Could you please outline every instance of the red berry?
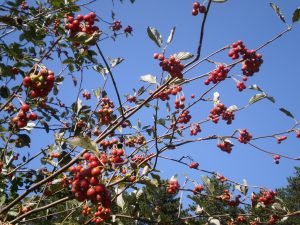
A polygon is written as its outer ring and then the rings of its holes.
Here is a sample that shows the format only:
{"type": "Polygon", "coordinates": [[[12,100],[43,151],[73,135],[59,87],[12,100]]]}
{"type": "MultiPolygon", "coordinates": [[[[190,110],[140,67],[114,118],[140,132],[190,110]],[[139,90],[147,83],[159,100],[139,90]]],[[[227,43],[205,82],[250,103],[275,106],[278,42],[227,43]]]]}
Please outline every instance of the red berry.
{"type": "Polygon", "coordinates": [[[101,174],[101,171],[99,167],[94,167],[91,171],[92,176],[97,176],[101,174]]]}
{"type": "Polygon", "coordinates": [[[33,121],[37,120],[38,117],[36,113],[32,112],[31,114],[30,112],[29,119],[33,121]]]}
{"type": "Polygon", "coordinates": [[[28,112],[30,108],[28,104],[24,103],[23,103],[21,107],[22,111],[24,112],[28,112]]]}

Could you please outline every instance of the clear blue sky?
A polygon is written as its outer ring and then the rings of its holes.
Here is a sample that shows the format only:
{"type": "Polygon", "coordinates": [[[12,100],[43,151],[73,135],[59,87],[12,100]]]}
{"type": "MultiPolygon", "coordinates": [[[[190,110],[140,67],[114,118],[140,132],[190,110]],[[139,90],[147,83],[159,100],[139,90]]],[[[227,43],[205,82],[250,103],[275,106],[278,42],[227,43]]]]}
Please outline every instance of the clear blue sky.
{"type": "MultiPolygon", "coordinates": [[[[116,13],[116,19],[121,20],[124,26],[130,24],[133,28],[133,36],[128,38],[120,37],[116,41],[108,40],[101,43],[105,55],[112,58],[117,57],[122,57],[126,60],[113,71],[121,93],[133,93],[131,89],[140,87],[139,76],[150,73],[157,76],[161,72],[157,62],[152,57],[153,53],[159,51],[156,45],[148,38],[146,30],[147,26],[152,26],[157,28],[166,40],[173,25],[177,28],[172,45],[168,48],[167,55],[182,51],[195,52],[198,40],[201,18],[203,16],[191,17],[192,1],[182,0],[171,1],[163,0],[153,0],[149,1],[137,0],[135,4],[130,4],[129,0],[122,4],[115,0],[115,5],[109,0],[102,0],[93,4],[91,8],[102,18],[110,21],[111,9],[116,13]]],[[[295,24],[294,30],[261,51],[264,61],[260,72],[247,81],[247,85],[257,84],[277,100],[275,104],[265,100],[260,101],[249,108],[236,114],[236,118],[232,125],[226,126],[223,121],[216,125],[210,122],[202,126],[203,136],[210,134],[227,135],[232,133],[235,129],[246,128],[255,136],[265,135],[288,129],[293,125],[293,121],[280,112],[277,108],[284,107],[293,112],[294,116],[300,119],[299,93],[300,76],[299,71],[299,53],[300,49],[299,34],[300,24],[295,24]]],[[[280,21],[269,5],[269,1],[255,0],[231,0],[223,4],[213,4],[207,22],[202,57],[220,48],[237,40],[243,40],[248,48],[254,49],[284,30],[286,26],[280,21]]],[[[225,176],[240,182],[245,178],[249,184],[274,188],[286,185],[286,177],[293,175],[293,166],[299,166],[299,162],[283,159],[278,166],[273,162],[272,157],[242,144],[236,143],[231,154],[224,153],[217,149],[215,140],[209,142],[197,143],[184,146],[166,155],[179,158],[183,155],[191,155],[195,161],[199,162],[201,168],[219,172],[225,176]]],[[[227,105],[244,106],[256,92],[251,90],[246,90],[240,94],[236,89],[234,81],[228,79],[216,89],[221,95],[221,100],[227,105]]],[[[277,145],[275,138],[268,141],[257,142],[262,147],[271,151],[296,157],[300,157],[300,139],[296,139],[293,132],[283,144],[277,145]]],[[[175,174],[182,178],[184,173],[200,182],[200,174],[174,163],[160,161],[158,165],[164,177],[168,178],[175,174]]],[[[103,82],[101,76],[90,69],[84,73],[85,78],[83,84],[88,90],[95,89],[103,82]]],[[[291,0],[289,1],[275,1],[280,7],[290,24],[293,11],[299,6],[299,1],[291,0]]],[[[208,115],[209,109],[213,107],[212,103],[201,103],[192,110],[195,121],[208,115]]],[[[202,80],[185,87],[185,93],[188,97],[192,92],[198,96],[206,89],[202,80]]],[[[204,64],[185,75],[190,78],[213,69],[212,65],[204,64]]],[[[152,112],[137,115],[145,125],[152,122],[152,112]]],[[[77,96],[70,97],[70,91],[62,87],[60,96],[67,95],[71,103],[77,96]]],[[[214,58],[220,62],[231,62],[226,54],[214,58]]],[[[70,87],[72,80],[67,77],[65,87],[70,87]]],[[[107,30],[107,25],[100,22],[99,27],[107,30]]],[[[33,139],[33,146],[37,147],[41,143],[33,139]]],[[[114,95],[114,90],[108,89],[109,95],[114,95]]],[[[233,74],[242,74],[237,69],[233,74]]],[[[45,144],[49,140],[41,138],[45,144]]]]}

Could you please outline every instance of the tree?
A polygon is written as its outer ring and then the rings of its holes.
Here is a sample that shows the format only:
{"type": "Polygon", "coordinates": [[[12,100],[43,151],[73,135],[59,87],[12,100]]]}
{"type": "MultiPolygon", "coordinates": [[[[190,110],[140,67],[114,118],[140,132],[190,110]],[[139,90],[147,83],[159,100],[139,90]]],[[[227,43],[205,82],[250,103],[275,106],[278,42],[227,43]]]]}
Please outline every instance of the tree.
{"type": "MultiPolygon", "coordinates": [[[[197,46],[192,52],[172,50],[177,32],[174,26],[165,42],[158,29],[148,26],[147,35],[160,52],[152,54],[161,75],[146,74],[139,77],[141,85],[134,85],[133,91],[126,95],[129,77],[122,86],[117,76],[121,71],[124,58],[110,56],[106,45],[117,45],[123,36],[129,41],[134,31],[130,25],[124,26],[122,21],[117,19],[118,13],[113,12],[110,19],[97,12],[97,5],[94,1],[86,2],[58,0],[33,2],[17,1],[6,1],[0,5],[1,14],[0,77],[2,83],[0,90],[0,136],[2,140],[0,151],[0,222],[6,224],[43,224],[50,220],[54,224],[206,224],[274,224],[283,221],[291,221],[300,215],[299,208],[294,204],[290,205],[288,198],[278,199],[277,193],[262,186],[249,185],[246,180],[241,183],[212,171],[204,169],[194,159],[196,154],[185,156],[178,151],[186,146],[208,142],[225,154],[229,154],[240,145],[266,153],[277,165],[282,158],[297,162],[299,158],[270,151],[273,146],[272,139],[280,144],[293,134],[300,139],[299,124],[292,113],[284,108],[278,109],[295,122],[290,128],[259,135],[253,131],[235,126],[236,117],[259,101],[266,100],[275,103],[275,99],[254,82],[248,88],[257,92],[244,106],[231,105],[216,89],[222,93],[222,86],[230,80],[234,82],[237,90],[230,91],[244,92],[246,85],[260,70],[265,59],[260,51],[290,32],[293,28],[274,3],[269,4],[287,28],[252,51],[241,39],[228,44],[204,57],[203,50],[208,15],[213,15],[212,8],[219,3],[227,4],[227,0],[210,0],[202,3],[196,2],[190,5],[194,18],[201,21],[197,46]],[[177,167],[167,167],[173,176],[168,180],[160,170],[164,162],[173,162],[177,167]],[[189,209],[185,208],[187,194],[191,195],[190,199],[196,203],[189,209]],[[182,174],[178,167],[184,167],[190,174],[182,174]],[[202,75],[196,75],[198,68],[205,70],[202,75]],[[195,108],[203,102],[208,108],[195,108]],[[91,73],[103,76],[89,77],[91,73]],[[116,42],[105,42],[111,39],[116,42]]],[[[299,7],[292,16],[293,26],[300,18],[299,7]]],[[[103,13],[111,10],[103,1],[103,13]]],[[[140,67],[140,63],[134,55],[135,68],[140,67]]]]}

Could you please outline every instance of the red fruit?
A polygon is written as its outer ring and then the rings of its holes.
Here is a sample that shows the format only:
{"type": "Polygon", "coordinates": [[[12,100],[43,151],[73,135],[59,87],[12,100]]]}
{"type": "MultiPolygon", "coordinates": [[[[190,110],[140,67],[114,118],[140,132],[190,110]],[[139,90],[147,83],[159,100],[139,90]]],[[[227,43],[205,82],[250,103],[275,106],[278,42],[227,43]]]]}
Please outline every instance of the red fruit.
{"type": "Polygon", "coordinates": [[[22,120],[19,120],[17,124],[18,128],[22,128],[26,126],[27,124],[27,122],[22,120]]]}
{"type": "Polygon", "coordinates": [[[199,15],[198,14],[198,10],[194,9],[192,11],[192,15],[195,16],[199,15]]]}
{"type": "Polygon", "coordinates": [[[27,77],[24,77],[22,84],[26,87],[30,86],[31,82],[31,80],[29,76],[25,76],[27,77]]]}
{"type": "Polygon", "coordinates": [[[89,181],[91,185],[95,185],[94,186],[98,184],[99,184],[99,180],[95,177],[91,177],[89,181]]]}
{"type": "Polygon", "coordinates": [[[69,23],[72,23],[74,21],[74,17],[70,16],[68,16],[67,19],[69,23]]]}
{"type": "Polygon", "coordinates": [[[199,7],[199,12],[201,13],[205,13],[206,11],[206,7],[202,5],[199,7]]]}
{"type": "Polygon", "coordinates": [[[87,190],[89,187],[89,181],[85,179],[84,179],[80,181],[80,186],[82,190],[87,190]]]}
{"type": "Polygon", "coordinates": [[[159,55],[159,53],[154,53],[153,57],[154,59],[158,59],[159,55]]]}
{"type": "Polygon", "coordinates": [[[99,194],[105,192],[106,189],[104,185],[103,184],[99,184],[95,186],[95,190],[97,194],[99,194]]]}
{"type": "Polygon", "coordinates": [[[85,15],[83,19],[86,21],[89,21],[90,19],[90,15],[85,15]]]}
{"type": "Polygon", "coordinates": [[[24,103],[23,103],[21,107],[22,111],[26,113],[27,112],[28,112],[30,108],[28,104],[24,103]]]}
{"type": "Polygon", "coordinates": [[[95,196],[96,194],[96,192],[94,188],[92,187],[91,187],[87,190],[86,194],[88,198],[91,198],[95,196]]]}
{"type": "Polygon", "coordinates": [[[83,202],[85,199],[85,197],[83,193],[79,191],[78,190],[75,194],[76,199],[81,202],[83,202]]]}
{"type": "Polygon", "coordinates": [[[198,2],[194,2],[193,5],[193,9],[198,9],[200,7],[200,3],[198,2]]]}
{"type": "Polygon", "coordinates": [[[94,19],[95,17],[96,19],[96,15],[95,12],[90,12],[89,14],[90,18],[94,19]]]}
{"type": "Polygon", "coordinates": [[[83,157],[85,160],[89,160],[91,156],[91,154],[89,153],[85,153],[83,156],[83,157]]]}
{"type": "Polygon", "coordinates": [[[38,117],[36,113],[32,112],[31,114],[30,112],[29,119],[33,121],[37,120],[38,117]]]}
{"type": "Polygon", "coordinates": [[[97,176],[101,174],[101,171],[99,167],[94,167],[91,171],[92,176],[97,176]]]}
{"type": "Polygon", "coordinates": [[[47,77],[47,81],[53,83],[55,79],[56,78],[52,75],[48,75],[47,77]]]}
{"type": "Polygon", "coordinates": [[[36,91],[32,90],[30,94],[30,95],[32,98],[36,98],[38,95],[36,91]]]}
{"type": "Polygon", "coordinates": [[[80,14],[78,15],[77,16],[77,20],[82,21],[84,17],[84,16],[80,14]]]}

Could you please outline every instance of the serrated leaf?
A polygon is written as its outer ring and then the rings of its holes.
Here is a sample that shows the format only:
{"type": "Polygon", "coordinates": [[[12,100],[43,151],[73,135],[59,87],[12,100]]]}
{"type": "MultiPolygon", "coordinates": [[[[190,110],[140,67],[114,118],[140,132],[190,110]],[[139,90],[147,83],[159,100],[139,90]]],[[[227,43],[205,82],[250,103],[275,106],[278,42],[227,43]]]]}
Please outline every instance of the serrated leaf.
{"type": "Polygon", "coordinates": [[[280,9],[276,4],[271,2],[270,5],[274,11],[281,20],[281,22],[282,20],[285,24],[286,22],[283,15],[280,10],[280,9]]]}
{"type": "Polygon", "coordinates": [[[99,149],[96,143],[91,140],[90,138],[85,136],[86,137],[75,137],[69,140],[66,140],[70,145],[74,147],[76,146],[81,147],[81,148],[91,150],[96,156],[99,152],[99,149]]]}
{"type": "Polygon", "coordinates": [[[150,74],[146,74],[148,75],[144,75],[140,77],[140,80],[146,82],[150,83],[151,84],[156,84],[157,83],[156,78],[156,77],[150,74]]]}
{"type": "Polygon", "coordinates": [[[154,41],[158,47],[162,47],[163,40],[161,35],[157,30],[157,29],[152,27],[148,27],[147,30],[148,35],[150,38],[150,39],[154,41]]]}
{"type": "Polygon", "coordinates": [[[188,52],[180,52],[173,55],[173,56],[178,59],[181,60],[186,60],[192,58],[194,55],[192,53],[188,52]]]}
{"type": "Polygon", "coordinates": [[[170,32],[170,35],[168,36],[167,43],[168,44],[172,42],[176,29],[175,25],[170,32]]]}
{"type": "Polygon", "coordinates": [[[258,91],[263,92],[263,91],[258,85],[254,84],[248,87],[249,89],[258,91]]]}
{"type": "Polygon", "coordinates": [[[114,59],[110,59],[110,64],[112,68],[113,68],[124,61],[124,59],[122,58],[112,58],[114,59]]]}
{"type": "Polygon", "coordinates": [[[300,16],[300,7],[299,7],[294,11],[292,19],[293,23],[297,22],[298,20],[299,22],[300,16]]]}
{"type": "Polygon", "coordinates": [[[282,108],[278,109],[286,115],[294,119],[294,117],[292,113],[284,108],[282,108]]]}
{"type": "Polygon", "coordinates": [[[210,179],[206,176],[202,176],[202,179],[205,185],[211,194],[213,194],[215,190],[214,185],[212,184],[210,179]]]}

